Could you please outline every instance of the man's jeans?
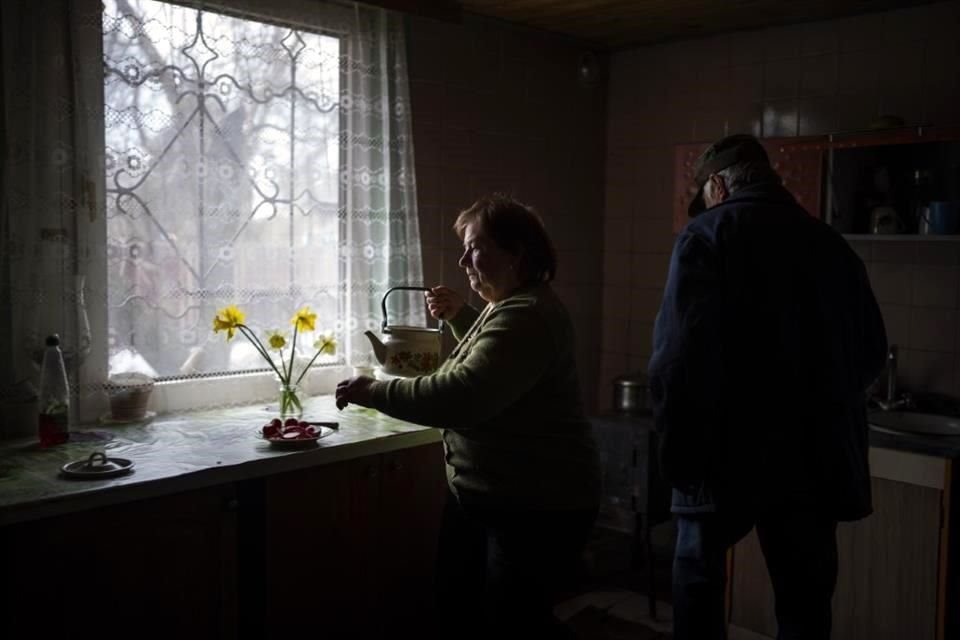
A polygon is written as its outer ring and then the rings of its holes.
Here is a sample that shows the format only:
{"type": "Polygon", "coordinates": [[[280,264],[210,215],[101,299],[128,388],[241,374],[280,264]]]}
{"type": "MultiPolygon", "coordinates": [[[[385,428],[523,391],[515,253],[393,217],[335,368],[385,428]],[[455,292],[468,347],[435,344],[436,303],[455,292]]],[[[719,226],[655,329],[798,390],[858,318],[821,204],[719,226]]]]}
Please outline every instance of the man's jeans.
{"type": "Polygon", "coordinates": [[[814,512],[782,510],[772,513],[750,514],[708,513],[679,515],[677,543],[673,571],[674,640],[723,640],[727,638],[724,598],[726,580],[725,561],[727,550],[756,526],[760,543],[774,589],[779,640],[829,640],[831,625],[831,601],[837,578],[836,522],[814,512]]]}

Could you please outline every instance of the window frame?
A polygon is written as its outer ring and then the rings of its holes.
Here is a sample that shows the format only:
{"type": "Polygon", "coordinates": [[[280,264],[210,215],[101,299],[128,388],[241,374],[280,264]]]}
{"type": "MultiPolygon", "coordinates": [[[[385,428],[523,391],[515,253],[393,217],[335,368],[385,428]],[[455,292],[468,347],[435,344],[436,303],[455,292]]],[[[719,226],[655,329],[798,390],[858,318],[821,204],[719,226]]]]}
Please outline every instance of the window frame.
{"type": "MultiPolygon", "coordinates": [[[[279,394],[279,384],[273,371],[265,367],[236,372],[219,372],[195,376],[166,376],[156,381],[150,402],[150,409],[159,413],[175,412],[276,400],[279,394]]],[[[341,42],[341,52],[346,46],[348,32],[321,26],[325,22],[345,25],[351,9],[347,5],[322,4],[301,0],[281,0],[274,2],[259,2],[255,0],[239,0],[228,5],[218,2],[193,3],[175,0],[158,0],[162,2],[195,10],[213,12],[245,20],[251,20],[338,38],[341,42]]],[[[101,304],[86,304],[86,312],[95,348],[80,366],[80,379],[86,382],[85,389],[99,391],[107,378],[109,353],[108,348],[109,322],[105,292],[101,304]]],[[[339,348],[337,363],[313,364],[300,386],[308,396],[332,393],[338,381],[356,372],[346,361],[345,349],[339,348]]],[[[105,215],[99,215],[81,239],[80,250],[88,255],[106,255],[107,235],[105,215]]],[[[81,406],[80,420],[94,420],[108,410],[107,396],[102,393],[88,393],[81,406]]],[[[96,262],[82,274],[91,285],[104,292],[108,289],[108,268],[105,261],[96,262]]],[[[338,324],[346,326],[346,303],[342,299],[338,301],[338,324]]],[[[338,199],[340,208],[347,202],[346,188],[340,183],[338,199]]],[[[338,244],[342,250],[348,243],[339,224],[338,244]]],[[[101,31],[101,46],[96,50],[97,64],[103,65],[102,35],[101,31]]],[[[348,126],[348,119],[341,113],[340,120],[341,131],[348,126]]],[[[100,166],[99,180],[106,188],[104,167],[100,166]]],[[[105,105],[102,79],[100,85],[101,105],[105,105]]],[[[347,277],[340,260],[340,280],[347,277]]],[[[106,199],[101,202],[101,214],[105,213],[106,199]]],[[[342,171],[344,150],[341,146],[340,153],[342,171]]],[[[341,82],[340,91],[342,96],[346,83],[341,82]]],[[[103,119],[101,113],[100,122],[102,136],[103,119]]]]}

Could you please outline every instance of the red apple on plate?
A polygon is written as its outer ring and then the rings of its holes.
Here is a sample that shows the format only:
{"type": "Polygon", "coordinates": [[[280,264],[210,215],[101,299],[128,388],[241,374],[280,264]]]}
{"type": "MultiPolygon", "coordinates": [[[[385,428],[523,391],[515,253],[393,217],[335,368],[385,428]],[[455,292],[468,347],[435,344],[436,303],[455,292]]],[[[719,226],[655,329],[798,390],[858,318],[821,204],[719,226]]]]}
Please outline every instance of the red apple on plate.
{"type": "Polygon", "coordinates": [[[264,426],[263,429],[263,433],[264,437],[269,438],[275,438],[280,436],[281,431],[281,427],[275,426],[271,423],[264,426]]]}

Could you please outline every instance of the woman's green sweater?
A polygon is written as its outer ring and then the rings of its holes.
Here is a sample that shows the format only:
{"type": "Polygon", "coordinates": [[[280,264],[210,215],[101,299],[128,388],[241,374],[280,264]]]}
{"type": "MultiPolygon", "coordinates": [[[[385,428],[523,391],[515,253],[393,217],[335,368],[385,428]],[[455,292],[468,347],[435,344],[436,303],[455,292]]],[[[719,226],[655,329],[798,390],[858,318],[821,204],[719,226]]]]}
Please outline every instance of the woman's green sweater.
{"type": "Polygon", "coordinates": [[[574,327],[564,306],[546,283],[518,290],[507,299],[487,306],[481,314],[467,305],[449,322],[460,342],[436,373],[430,375],[372,383],[372,407],[389,415],[415,423],[442,428],[448,484],[462,502],[493,504],[509,507],[545,509],[574,509],[598,506],[600,493],[599,459],[589,423],[583,415],[575,359],[574,327]]]}

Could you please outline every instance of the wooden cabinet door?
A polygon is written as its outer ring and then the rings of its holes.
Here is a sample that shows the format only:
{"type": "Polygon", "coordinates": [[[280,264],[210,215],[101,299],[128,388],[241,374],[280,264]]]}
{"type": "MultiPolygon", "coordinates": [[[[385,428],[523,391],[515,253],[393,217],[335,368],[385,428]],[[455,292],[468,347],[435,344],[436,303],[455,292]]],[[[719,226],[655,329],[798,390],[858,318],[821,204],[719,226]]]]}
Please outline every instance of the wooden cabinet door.
{"type": "Polygon", "coordinates": [[[317,626],[317,633],[325,638],[375,638],[379,632],[377,593],[378,567],[378,537],[380,456],[370,456],[273,476],[265,479],[264,513],[265,603],[265,636],[271,638],[298,638],[308,620],[317,626]]]}
{"type": "Polygon", "coordinates": [[[8,526],[0,532],[0,564],[4,596],[0,601],[0,630],[5,638],[70,638],[119,633],[139,638],[235,637],[235,521],[229,487],[183,493],[8,526]]]}
{"type": "MultiPolygon", "coordinates": [[[[866,519],[851,523],[841,523],[838,528],[839,573],[833,604],[833,637],[845,640],[901,640],[905,638],[932,640],[936,637],[938,558],[940,540],[941,490],[884,479],[872,478],[874,513],[866,519]]],[[[777,631],[772,589],[755,530],[734,548],[730,624],[773,638],[777,631]]]]}
{"type": "Polygon", "coordinates": [[[838,531],[838,549],[840,556],[840,568],[834,604],[834,637],[855,640],[898,640],[902,639],[933,640],[936,636],[938,569],[941,515],[941,491],[890,480],[872,478],[874,513],[866,519],[853,523],[841,524],[838,531]]]}
{"type": "Polygon", "coordinates": [[[435,607],[435,572],[437,543],[441,518],[447,492],[442,444],[435,444],[396,451],[383,455],[380,521],[378,546],[381,553],[380,599],[383,615],[390,631],[385,637],[439,637],[439,630],[431,625],[436,622],[435,607]]]}
{"type": "Polygon", "coordinates": [[[265,480],[264,513],[265,584],[261,596],[265,612],[263,636],[279,639],[300,637],[306,616],[321,621],[323,638],[433,637],[434,570],[437,538],[445,490],[442,446],[437,444],[400,450],[269,477],[265,480]]]}

